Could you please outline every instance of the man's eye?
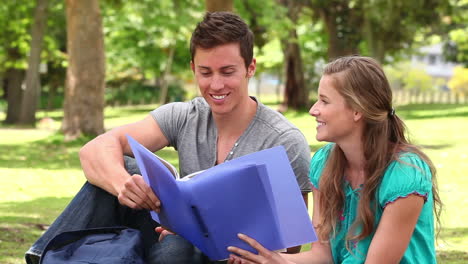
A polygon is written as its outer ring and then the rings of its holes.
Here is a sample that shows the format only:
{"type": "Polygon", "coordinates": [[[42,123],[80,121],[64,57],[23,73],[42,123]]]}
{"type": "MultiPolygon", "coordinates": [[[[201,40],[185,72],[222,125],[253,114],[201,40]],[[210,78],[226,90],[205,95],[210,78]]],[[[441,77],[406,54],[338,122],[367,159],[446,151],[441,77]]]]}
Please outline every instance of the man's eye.
{"type": "Polygon", "coordinates": [[[210,72],[201,72],[199,73],[203,76],[207,76],[211,74],[210,72]]]}
{"type": "Polygon", "coordinates": [[[234,71],[231,71],[227,72],[223,72],[223,75],[231,75],[235,72],[234,71]]]}

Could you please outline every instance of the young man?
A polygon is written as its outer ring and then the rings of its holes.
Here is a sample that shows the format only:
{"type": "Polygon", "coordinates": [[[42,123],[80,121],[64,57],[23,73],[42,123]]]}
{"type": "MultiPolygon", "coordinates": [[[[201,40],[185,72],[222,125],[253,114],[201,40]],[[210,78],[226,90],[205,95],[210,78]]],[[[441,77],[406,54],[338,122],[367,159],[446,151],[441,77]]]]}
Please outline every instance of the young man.
{"type": "Polygon", "coordinates": [[[142,231],[148,262],[161,263],[184,263],[196,250],[183,239],[173,235],[166,236],[158,244],[158,235],[154,231],[156,224],[151,219],[147,210],[159,210],[161,204],[158,198],[145,183],[141,175],[130,173],[137,172],[123,155],[132,155],[125,134],[130,135],[153,152],[171,145],[178,151],[180,172],[182,177],[194,172],[206,169],[231,159],[274,146],[283,145],[286,149],[300,188],[305,198],[310,189],[308,177],[308,169],[310,154],[307,141],[299,130],[278,113],[266,107],[248,94],[248,81],[255,73],[256,61],[253,57],[253,35],[246,24],[235,14],[224,12],[206,13],[206,15],[193,32],[190,45],[191,57],[191,65],[202,96],[185,103],[171,103],[157,108],[141,121],[116,128],[96,138],[85,145],[80,151],[80,158],[83,170],[88,181],[66,210],[28,252],[26,257],[29,263],[33,263],[34,255],[40,255],[47,241],[61,231],[116,225],[123,225],[136,228],[142,231]],[[66,220],[68,213],[74,219],[73,224],[66,220]],[[83,205],[83,201],[79,202],[80,198],[91,203],[83,205]],[[90,214],[90,208],[96,208],[90,214]],[[91,216],[80,217],[87,214],[91,216]]]}

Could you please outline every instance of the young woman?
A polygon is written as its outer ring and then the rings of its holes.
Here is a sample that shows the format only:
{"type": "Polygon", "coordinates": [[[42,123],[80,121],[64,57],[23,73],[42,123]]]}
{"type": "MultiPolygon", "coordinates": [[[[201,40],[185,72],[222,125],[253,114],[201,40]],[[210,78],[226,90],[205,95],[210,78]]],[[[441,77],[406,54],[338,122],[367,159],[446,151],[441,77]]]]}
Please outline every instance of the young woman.
{"type": "Polygon", "coordinates": [[[405,125],[392,108],[392,92],[383,70],[375,60],[365,57],[352,56],[340,58],[326,65],[318,90],[319,100],[310,108],[310,113],[317,121],[317,140],[332,142],[317,151],[311,161],[310,179],[313,185],[313,221],[319,236],[319,241],[312,244],[311,250],[297,254],[279,254],[265,249],[253,239],[241,234],[240,238],[258,250],[258,255],[235,247],[227,248],[234,253],[230,258],[229,263],[424,263],[436,263],[435,247],[434,216],[438,223],[441,203],[438,193],[434,167],[428,157],[415,146],[410,144],[405,136],[405,125]]]}

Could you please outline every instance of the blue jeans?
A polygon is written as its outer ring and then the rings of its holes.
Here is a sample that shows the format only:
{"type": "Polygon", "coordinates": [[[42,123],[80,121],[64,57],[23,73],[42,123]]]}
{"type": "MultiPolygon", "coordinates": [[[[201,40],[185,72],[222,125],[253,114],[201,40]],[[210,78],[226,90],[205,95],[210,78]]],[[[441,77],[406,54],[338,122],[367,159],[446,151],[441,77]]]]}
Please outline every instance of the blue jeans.
{"type": "MultiPolygon", "coordinates": [[[[57,235],[63,232],[93,228],[119,226],[125,226],[137,229],[141,231],[146,259],[148,263],[209,263],[208,259],[196,248],[186,240],[179,236],[175,235],[168,236],[160,242],[158,242],[159,235],[153,229],[159,225],[150,217],[149,211],[143,210],[134,210],[119,203],[117,198],[100,188],[86,182],[79,192],[65,209],[46,231],[32,246],[25,254],[26,263],[30,264],[34,264],[38,263],[44,249],[49,241],[57,235]]],[[[133,158],[125,157],[125,166],[130,175],[139,174],[139,170],[133,158]]]]}

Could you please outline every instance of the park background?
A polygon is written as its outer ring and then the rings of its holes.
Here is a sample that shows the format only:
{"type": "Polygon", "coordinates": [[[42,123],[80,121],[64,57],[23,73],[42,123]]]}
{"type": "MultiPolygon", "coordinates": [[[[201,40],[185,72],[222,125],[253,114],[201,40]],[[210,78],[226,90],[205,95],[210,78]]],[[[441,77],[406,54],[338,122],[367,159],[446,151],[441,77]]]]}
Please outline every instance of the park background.
{"type": "MultiPolygon", "coordinates": [[[[139,120],[162,103],[188,100],[199,94],[189,67],[190,55],[188,49],[191,32],[206,11],[225,10],[236,12],[250,25],[255,36],[256,77],[251,80],[249,90],[265,104],[280,111],[304,132],[313,154],[323,143],[315,141],[315,121],[306,112],[316,99],[317,84],[322,66],[332,58],[352,54],[372,56],[383,64],[392,86],[396,113],[404,119],[409,128],[411,140],[422,147],[436,165],[441,196],[445,206],[442,215],[442,227],[437,245],[439,263],[468,263],[468,198],[464,194],[468,184],[465,174],[468,167],[468,0],[420,0],[416,1],[394,0],[225,0],[144,0],[134,1],[112,0],[6,0],[0,6],[0,119],[0,199],[0,263],[24,263],[23,254],[65,207],[84,182],[77,154],[80,147],[94,137],[114,127],[139,120]]],[[[177,165],[177,153],[168,147],[157,153],[177,165]]]]}

